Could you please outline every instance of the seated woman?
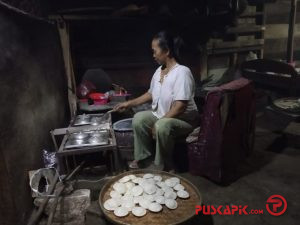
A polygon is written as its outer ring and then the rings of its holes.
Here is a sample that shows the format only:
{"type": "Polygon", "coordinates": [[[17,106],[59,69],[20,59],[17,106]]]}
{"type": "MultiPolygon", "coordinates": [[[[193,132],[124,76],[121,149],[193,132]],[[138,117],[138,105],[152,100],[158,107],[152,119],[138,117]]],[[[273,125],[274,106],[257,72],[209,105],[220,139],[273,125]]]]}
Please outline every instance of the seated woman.
{"type": "Polygon", "coordinates": [[[152,168],[156,169],[164,167],[165,170],[173,169],[172,151],[176,139],[187,136],[198,124],[199,120],[199,116],[196,105],[194,101],[194,97],[195,83],[190,69],[185,66],[179,64],[178,47],[179,37],[175,38],[166,31],[163,31],[154,36],[152,43],[153,57],[161,66],[155,72],[151,81],[150,88],[146,93],[139,97],[129,101],[120,104],[115,107],[115,111],[121,111],[147,102],[152,100],[152,111],[145,111],[135,114],[133,121],[134,143],[134,160],[129,164],[130,168],[139,168],[139,162],[151,156],[153,139],[155,139],[156,145],[156,150],[154,164],[152,168]]]}

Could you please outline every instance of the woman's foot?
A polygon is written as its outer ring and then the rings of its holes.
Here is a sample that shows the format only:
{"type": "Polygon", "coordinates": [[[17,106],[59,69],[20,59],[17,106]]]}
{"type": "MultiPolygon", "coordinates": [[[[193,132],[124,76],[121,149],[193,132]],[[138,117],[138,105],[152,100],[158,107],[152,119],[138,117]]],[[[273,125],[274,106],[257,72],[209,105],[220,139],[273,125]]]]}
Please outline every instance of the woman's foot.
{"type": "Polygon", "coordinates": [[[129,163],[128,165],[130,169],[139,169],[138,161],[139,162],[138,160],[134,160],[130,162],[129,163]]]}
{"type": "Polygon", "coordinates": [[[134,160],[128,163],[129,168],[132,169],[146,168],[150,165],[152,161],[152,157],[150,157],[152,156],[148,157],[142,160],[134,160]]]}

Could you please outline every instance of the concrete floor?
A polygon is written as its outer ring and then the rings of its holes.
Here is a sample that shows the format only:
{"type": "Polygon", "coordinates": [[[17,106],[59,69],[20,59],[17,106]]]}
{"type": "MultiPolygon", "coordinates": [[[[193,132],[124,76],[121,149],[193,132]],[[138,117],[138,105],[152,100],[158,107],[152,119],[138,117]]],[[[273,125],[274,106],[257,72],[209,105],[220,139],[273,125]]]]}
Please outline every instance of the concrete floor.
{"type": "MultiPolygon", "coordinates": [[[[239,224],[248,225],[253,224],[266,225],[285,224],[294,225],[299,224],[300,218],[299,211],[300,213],[300,149],[287,145],[282,137],[282,131],[288,123],[286,119],[269,112],[257,113],[257,124],[255,146],[254,152],[239,168],[240,178],[227,186],[220,186],[203,177],[192,176],[188,173],[179,174],[188,179],[197,186],[202,194],[204,205],[212,205],[216,206],[223,205],[248,205],[248,209],[263,209],[263,215],[242,215],[226,216],[222,215],[206,216],[197,216],[188,224],[217,225],[226,225],[239,224]],[[270,196],[275,194],[283,195],[287,202],[287,211],[281,216],[273,216],[268,213],[266,209],[266,201],[270,196]]],[[[108,224],[103,217],[95,200],[87,213],[86,219],[86,225],[95,225],[108,224]]]]}

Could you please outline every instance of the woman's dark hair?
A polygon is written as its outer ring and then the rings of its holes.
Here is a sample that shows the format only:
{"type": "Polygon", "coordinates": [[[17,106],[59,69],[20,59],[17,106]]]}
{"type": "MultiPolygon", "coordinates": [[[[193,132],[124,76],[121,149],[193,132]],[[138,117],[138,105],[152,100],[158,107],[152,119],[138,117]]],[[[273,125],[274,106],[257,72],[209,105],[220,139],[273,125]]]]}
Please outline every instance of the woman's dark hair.
{"type": "Polygon", "coordinates": [[[176,36],[172,33],[167,31],[161,31],[152,38],[158,40],[158,44],[161,49],[165,51],[169,50],[170,54],[170,57],[174,57],[177,62],[179,62],[181,61],[180,54],[180,49],[184,43],[183,44],[183,40],[178,36],[176,36]]]}

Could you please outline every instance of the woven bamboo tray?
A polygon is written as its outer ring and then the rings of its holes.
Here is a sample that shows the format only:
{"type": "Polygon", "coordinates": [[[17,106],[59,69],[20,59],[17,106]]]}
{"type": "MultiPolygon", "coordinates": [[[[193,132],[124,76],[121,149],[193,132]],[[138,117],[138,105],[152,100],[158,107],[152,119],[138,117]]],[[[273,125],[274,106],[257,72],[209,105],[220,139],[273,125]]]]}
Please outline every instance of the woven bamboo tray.
{"type": "Polygon", "coordinates": [[[100,193],[99,202],[101,209],[108,220],[116,224],[127,225],[131,224],[134,225],[145,225],[149,224],[162,225],[171,225],[180,224],[192,218],[195,214],[195,205],[201,205],[202,200],[201,196],[198,190],[192,183],[185,179],[175,174],[168,173],[168,172],[148,170],[135,170],[120,174],[109,181],[105,184],[100,193]],[[181,181],[181,183],[190,194],[190,198],[186,199],[181,199],[177,197],[176,202],[177,200],[178,206],[176,209],[172,210],[163,205],[163,211],[156,213],[151,212],[147,209],[147,214],[143,217],[135,217],[131,212],[125,217],[116,217],[112,211],[107,211],[103,205],[106,200],[110,198],[109,193],[113,190],[112,185],[120,179],[125,176],[132,174],[139,176],[145,175],[143,174],[148,173],[156,174],[162,176],[163,180],[172,177],[178,177],[181,181]]]}

